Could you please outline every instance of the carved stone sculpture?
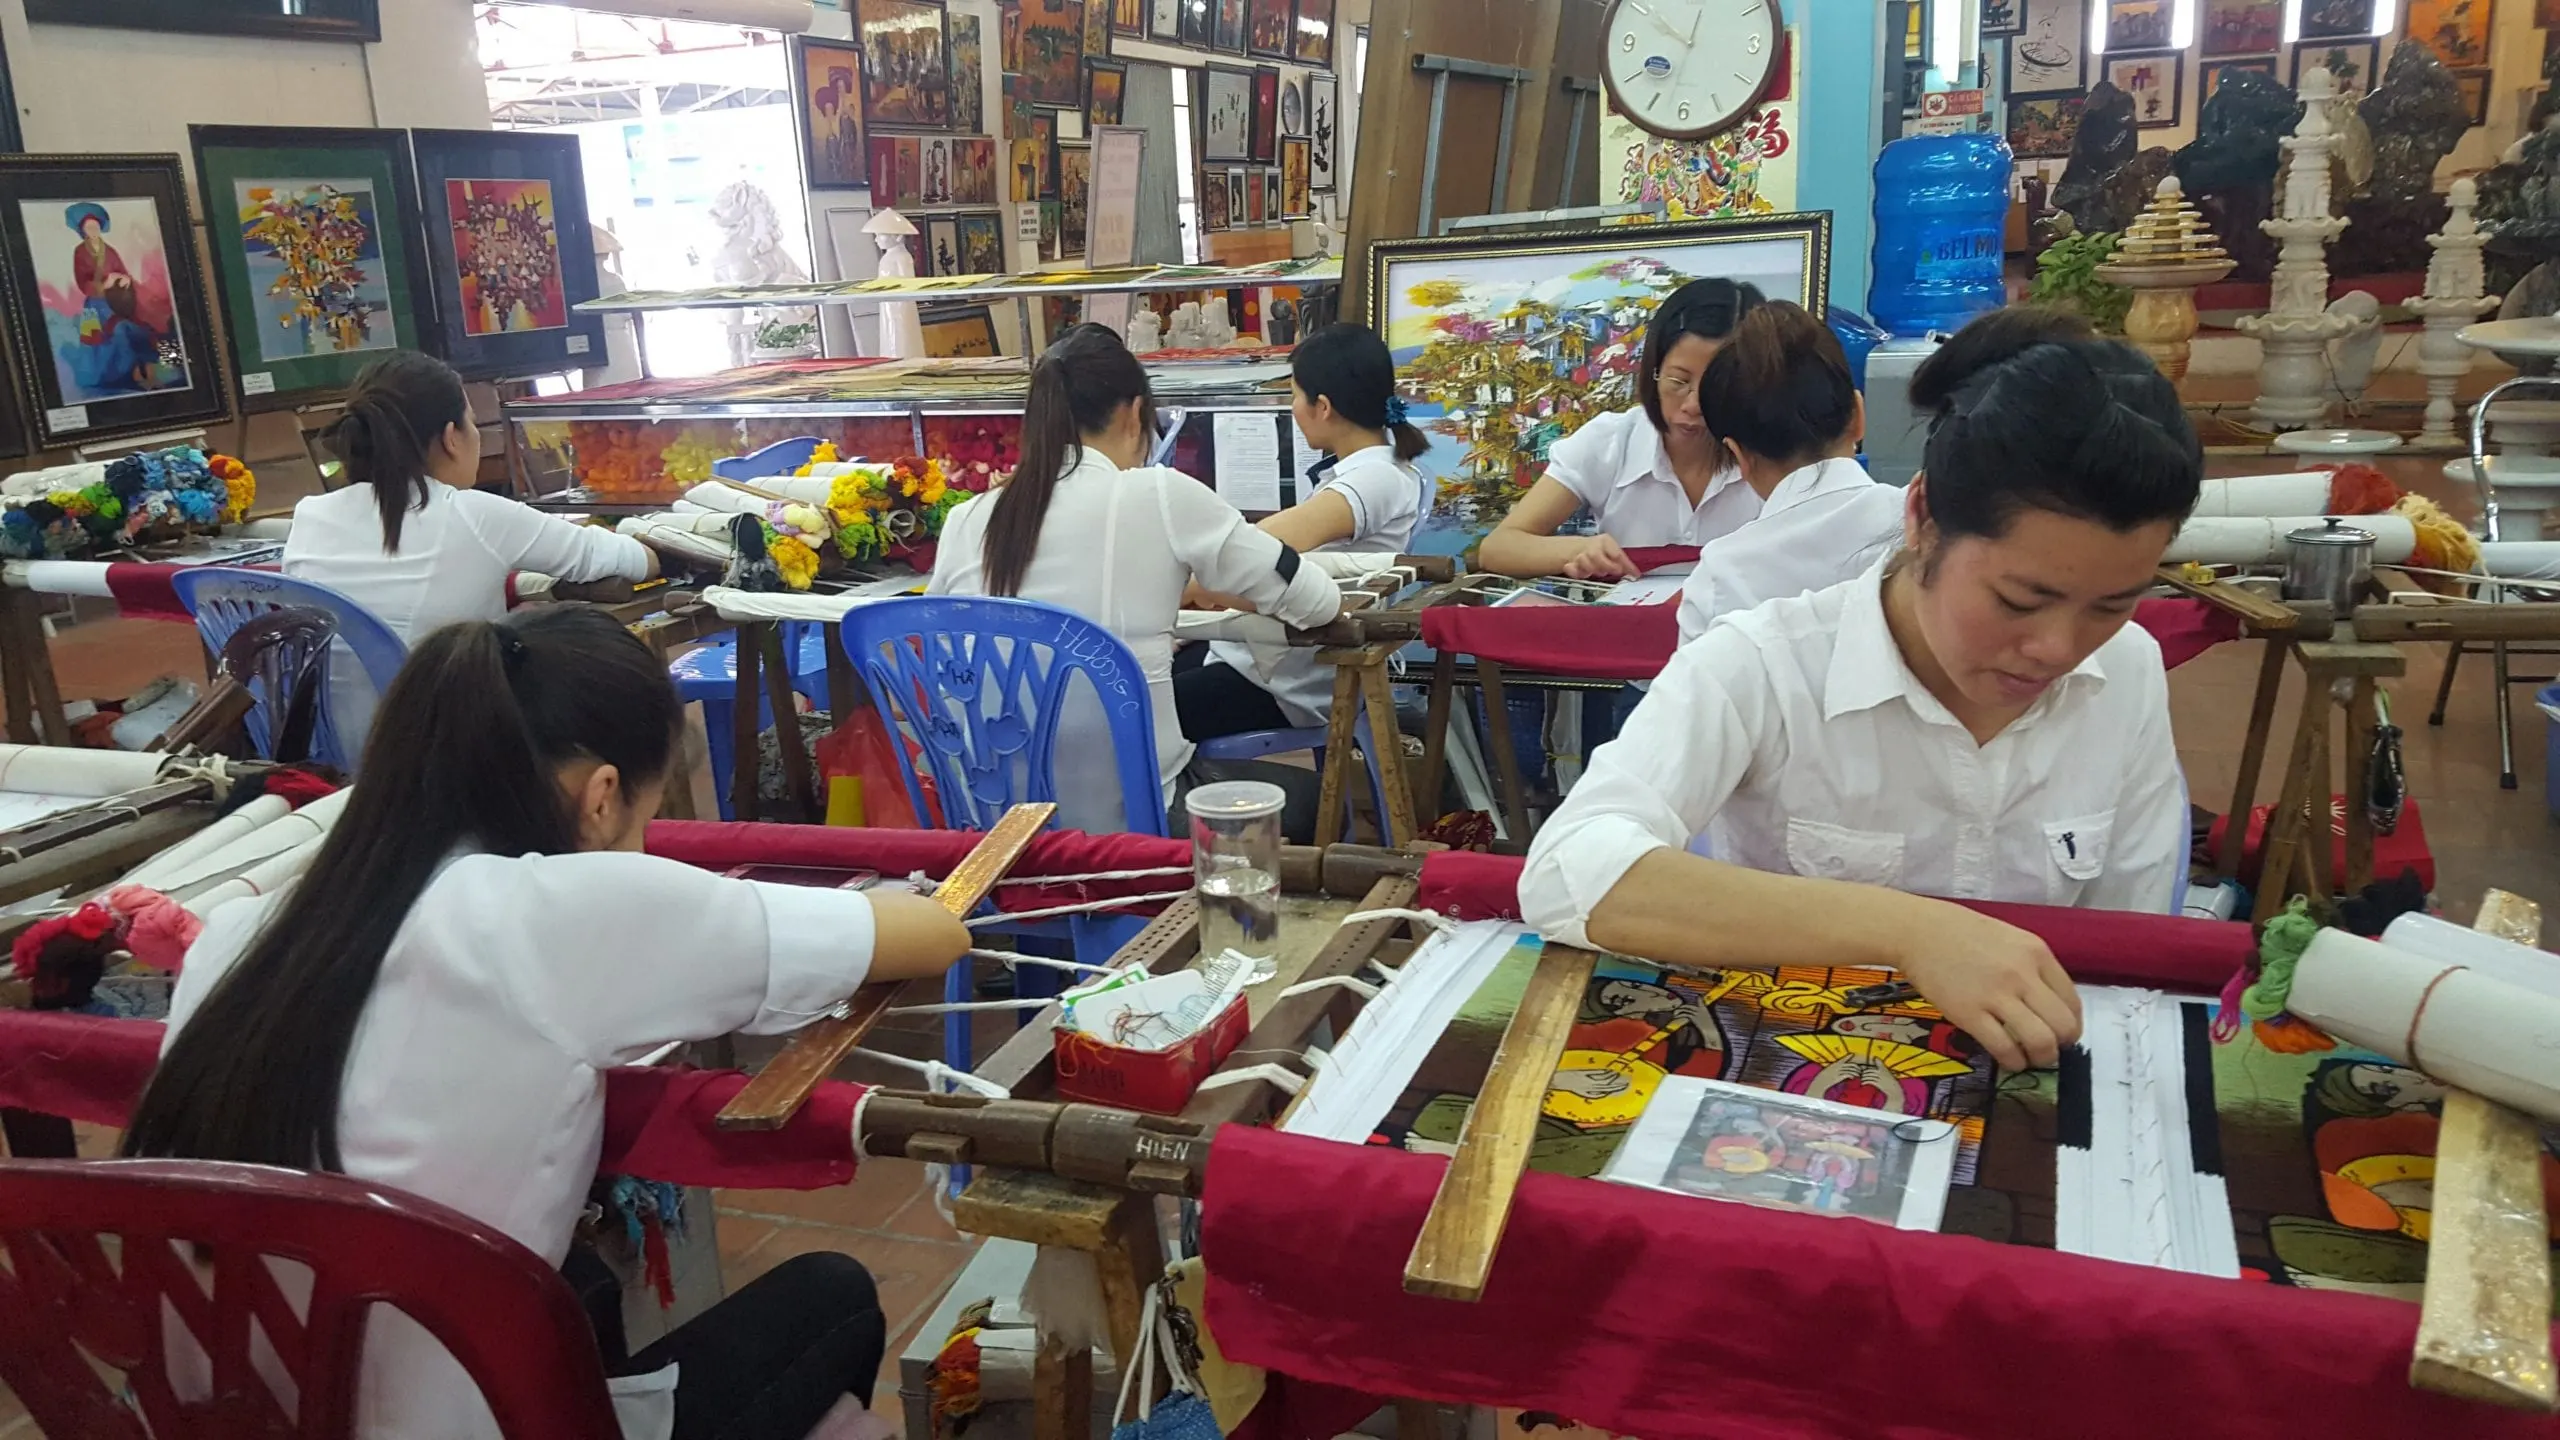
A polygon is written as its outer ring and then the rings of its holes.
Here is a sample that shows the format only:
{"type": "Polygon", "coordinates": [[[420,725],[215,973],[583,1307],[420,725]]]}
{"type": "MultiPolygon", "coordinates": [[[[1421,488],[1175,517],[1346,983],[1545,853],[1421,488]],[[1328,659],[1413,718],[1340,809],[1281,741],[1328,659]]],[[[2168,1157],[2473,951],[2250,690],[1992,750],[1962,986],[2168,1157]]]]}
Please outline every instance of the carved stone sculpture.
{"type": "Polygon", "coordinates": [[[2280,258],[2272,275],[2269,313],[2241,318],[2238,328],[2261,341],[2260,393],[2252,414],[2261,426],[2282,430],[2318,424],[2325,410],[2325,350],[2330,341],[2356,327],[2351,317],[2329,313],[2326,247],[2349,223],[2331,213],[2329,149],[2334,140],[2323,103],[2334,95],[2334,78],[2326,68],[2314,67],[2303,74],[2304,111],[2292,135],[2281,142],[2291,158],[2279,218],[2263,222],[2262,229],[2281,243],[2280,258]]]}
{"type": "Polygon", "coordinates": [[[2423,317],[2425,329],[2420,342],[2418,369],[2426,377],[2429,399],[2418,443],[2449,448],[2457,444],[2455,392],[2476,356],[2454,336],[2499,302],[2483,295],[2484,274],[2481,256],[2483,241],[2472,215],[2476,189],[2469,178],[2456,179],[2451,190],[2448,219],[2441,233],[2427,238],[2432,251],[2424,294],[2405,302],[2408,310],[2423,317]]]}
{"type": "Polygon", "coordinates": [[[2279,142],[2292,127],[2301,109],[2293,95],[2268,76],[2252,71],[2229,72],[2200,109],[2198,139],[2175,154],[2173,166],[2185,192],[2232,253],[2238,280],[2265,281],[2270,273],[2276,248],[2258,226],[2272,214],[2272,181],[2283,157],[2279,142]]]}
{"type": "Polygon", "coordinates": [[[2138,143],[2133,101],[2127,93],[2102,80],[2088,95],[2066,167],[2052,195],[2054,206],[2072,215],[2078,232],[2089,233],[2119,231],[2149,195],[2144,191],[2109,224],[2101,223],[2106,207],[2103,191],[2106,181],[2136,156],[2138,143]]]}

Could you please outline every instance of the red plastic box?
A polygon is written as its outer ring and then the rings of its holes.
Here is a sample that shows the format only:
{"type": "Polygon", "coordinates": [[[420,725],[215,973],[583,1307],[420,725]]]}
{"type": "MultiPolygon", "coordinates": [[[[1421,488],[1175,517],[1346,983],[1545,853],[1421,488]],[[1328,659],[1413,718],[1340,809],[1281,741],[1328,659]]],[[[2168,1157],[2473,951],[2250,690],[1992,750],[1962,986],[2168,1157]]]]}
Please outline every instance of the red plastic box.
{"type": "Polygon", "coordinates": [[[1052,1035],[1056,1092],[1064,1098],[1164,1115],[1178,1114],[1189,1102],[1201,1082],[1240,1045],[1248,1030],[1248,1009],[1241,994],[1204,1028],[1176,1045],[1160,1051],[1142,1051],[1112,1045],[1061,1027],[1052,1035]]]}

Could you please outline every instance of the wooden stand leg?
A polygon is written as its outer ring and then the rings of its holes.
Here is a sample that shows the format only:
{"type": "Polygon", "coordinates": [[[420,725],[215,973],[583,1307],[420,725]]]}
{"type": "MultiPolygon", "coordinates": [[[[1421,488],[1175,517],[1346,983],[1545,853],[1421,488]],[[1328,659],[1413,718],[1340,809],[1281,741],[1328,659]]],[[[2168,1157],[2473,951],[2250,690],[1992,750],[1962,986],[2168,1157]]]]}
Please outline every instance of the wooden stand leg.
{"type": "Polygon", "coordinates": [[[1435,658],[1425,726],[1425,748],[1419,800],[1421,812],[1436,821],[1442,812],[1447,760],[1448,734],[1457,669],[1456,655],[1442,650],[1435,658]]]}
{"type": "Polygon", "coordinates": [[[1488,721],[1490,745],[1494,752],[1495,772],[1502,791],[1500,799],[1508,832],[1507,847],[1514,853],[1524,853],[1532,837],[1527,813],[1525,784],[1521,775],[1506,704],[1506,694],[1499,663],[1477,658],[1476,669],[1488,721]]]}
{"type": "Polygon", "coordinates": [[[1336,664],[1333,698],[1328,717],[1326,751],[1320,794],[1316,839],[1319,846],[1330,846],[1343,838],[1344,828],[1342,813],[1346,791],[1346,776],[1357,763],[1355,738],[1361,703],[1355,666],[1347,664],[1336,664]]]}
{"type": "Polygon", "coordinates": [[[1092,1440],[1093,1376],[1091,1350],[1044,1338],[1034,1362],[1033,1440],[1092,1440]]]}
{"type": "Polygon", "coordinates": [[[779,626],[765,627],[763,650],[764,688],[774,718],[787,803],[801,823],[816,823],[824,813],[813,798],[815,789],[808,750],[801,736],[793,685],[794,671],[784,647],[779,626]]]}
{"type": "Polygon", "coordinates": [[[1392,849],[1418,838],[1419,828],[1405,764],[1405,754],[1383,656],[1360,667],[1360,683],[1366,699],[1366,711],[1386,813],[1380,816],[1384,845],[1392,849]]]}
{"type": "Polygon", "coordinates": [[[2345,870],[2338,891],[2340,895],[2358,894],[2374,880],[2375,832],[2370,809],[2371,754],[2378,720],[2375,683],[2370,677],[2357,678],[2347,708],[2343,783],[2345,847],[2345,870]]]}
{"type": "Polygon", "coordinates": [[[763,634],[771,628],[769,622],[750,622],[739,626],[735,649],[732,773],[730,777],[732,818],[742,823],[760,819],[759,771],[760,767],[760,661],[763,634]]]}
{"type": "Polygon", "coordinates": [[[2332,740],[2335,700],[2330,681],[2318,680],[2313,686],[2319,698],[2316,708],[2306,707],[2305,723],[2313,723],[2311,752],[2307,767],[2304,843],[2307,849],[2311,880],[2308,892],[2315,905],[2325,904],[2336,896],[2335,776],[2332,740]]]}
{"type": "MultiPolygon", "coordinates": [[[[2309,822],[2307,810],[2314,736],[2324,716],[2324,704],[2317,682],[2307,679],[2307,690],[2280,792],[2266,825],[2253,919],[2261,925],[2281,912],[2288,901],[2309,822]]],[[[2318,829],[2325,840],[2326,827],[2324,822],[2318,829]]]]}
{"type": "Polygon", "coordinates": [[[2216,871],[2225,882],[2237,878],[2244,847],[2248,820],[2253,809],[2287,657],[2289,644],[2280,638],[2266,641],[2230,809],[2216,858],[2216,871]]]}
{"type": "Polygon", "coordinates": [[[31,745],[40,742],[34,719],[31,674],[35,666],[46,662],[46,657],[29,654],[15,625],[9,621],[8,610],[23,592],[0,586],[0,702],[5,702],[7,739],[12,743],[31,745]]]}

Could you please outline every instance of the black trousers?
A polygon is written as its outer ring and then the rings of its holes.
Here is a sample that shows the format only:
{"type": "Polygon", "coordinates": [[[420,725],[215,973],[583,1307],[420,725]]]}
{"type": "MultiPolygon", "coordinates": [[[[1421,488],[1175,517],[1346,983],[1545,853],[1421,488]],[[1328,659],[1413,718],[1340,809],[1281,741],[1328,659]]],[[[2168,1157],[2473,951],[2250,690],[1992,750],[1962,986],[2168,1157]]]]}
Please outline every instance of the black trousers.
{"type": "Polygon", "coordinates": [[[1209,660],[1209,646],[1197,643],[1176,651],[1173,672],[1179,722],[1185,738],[1195,743],[1252,731],[1291,728],[1291,723],[1271,694],[1249,676],[1224,663],[1209,660]]]}
{"type": "Polygon", "coordinates": [[[858,1260],[828,1251],[787,1260],[643,1351],[626,1357],[618,1281],[598,1255],[584,1245],[574,1245],[561,1267],[591,1319],[608,1374],[642,1374],[679,1364],[674,1440],[799,1440],[848,1393],[868,1405],[885,1348],[886,1328],[872,1279],[858,1260]]]}

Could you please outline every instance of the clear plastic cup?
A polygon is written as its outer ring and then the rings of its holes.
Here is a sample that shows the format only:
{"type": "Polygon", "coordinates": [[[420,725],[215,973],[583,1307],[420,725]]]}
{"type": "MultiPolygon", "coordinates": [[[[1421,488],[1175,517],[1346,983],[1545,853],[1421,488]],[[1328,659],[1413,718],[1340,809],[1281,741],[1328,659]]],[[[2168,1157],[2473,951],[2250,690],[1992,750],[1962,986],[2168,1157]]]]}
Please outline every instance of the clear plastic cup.
{"type": "Polygon", "coordinates": [[[1186,796],[1194,848],[1195,885],[1201,913],[1201,951],[1204,967],[1213,966],[1231,953],[1260,975],[1275,972],[1279,917],[1281,816],[1286,796],[1278,786],[1260,782],[1234,781],[1201,786],[1186,796]]]}

